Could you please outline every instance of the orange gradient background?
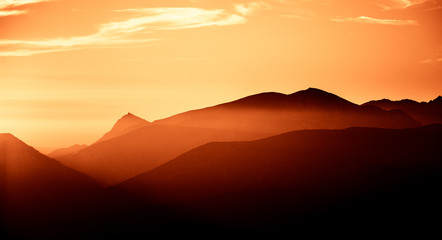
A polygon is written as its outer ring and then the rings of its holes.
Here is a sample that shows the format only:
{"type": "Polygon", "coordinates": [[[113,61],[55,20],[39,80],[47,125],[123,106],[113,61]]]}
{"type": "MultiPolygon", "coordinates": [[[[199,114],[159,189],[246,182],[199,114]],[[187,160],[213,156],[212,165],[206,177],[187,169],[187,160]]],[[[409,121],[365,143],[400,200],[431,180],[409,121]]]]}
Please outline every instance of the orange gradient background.
{"type": "Polygon", "coordinates": [[[321,88],[357,103],[384,98],[396,99],[409,98],[419,101],[429,101],[442,93],[442,1],[436,0],[270,0],[254,1],[232,0],[147,1],[135,0],[118,1],[54,0],[0,0],[0,132],[9,132],[43,152],[77,143],[90,144],[111,128],[114,122],[129,111],[150,121],[167,117],[176,113],[229,101],[255,93],[272,91],[290,93],[310,87],[321,88]]]}

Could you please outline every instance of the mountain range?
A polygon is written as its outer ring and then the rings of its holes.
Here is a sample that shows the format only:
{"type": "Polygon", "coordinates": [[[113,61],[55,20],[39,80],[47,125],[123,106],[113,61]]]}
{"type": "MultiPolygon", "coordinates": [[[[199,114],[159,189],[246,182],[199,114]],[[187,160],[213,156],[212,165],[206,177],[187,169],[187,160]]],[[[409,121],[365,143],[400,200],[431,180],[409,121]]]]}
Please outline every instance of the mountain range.
{"type": "Polygon", "coordinates": [[[87,174],[98,180],[104,186],[111,186],[145,171],[150,170],[193,148],[206,143],[216,141],[240,141],[257,139],[295,130],[306,129],[339,129],[356,126],[365,127],[372,127],[395,128],[416,127],[421,124],[400,110],[384,110],[374,106],[359,106],[335,95],[318,89],[310,88],[288,95],[277,93],[264,93],[250,96],[231,102],[175,115],[171,117],[150,123],[131,114],[126,115],[119,120],[110,131],[94,144],[77,152],[63,156],[56,156],[57,160],[70,167],[87,174]]]}
{"type": "Polygon", "coordinates": [[[197,233],[204,229],[216,232],[232,233],[237,230],[252,235],[267,231],[277,234],[294,234],[321,229],[373,231],[404,229],[424,229],[428,232],[437,232],[440,222],[436,219],[442,212],[440,195],[437,190],[442,182],[442,153],[441,96],[427,103],[408,100],[399,101],[381,100],[358,105],[319,89],[311,88],[291,94],[262,93],[215,106],[182,113],[160,120],[149,122],[130,113],[119,119],[108,132],[90,146],[79,145],[57,150],[46,156],[10,134],[0,134],[0,237],[6,239],[10,235],[22,238],[49,238],[122,237],[150,236],[154,233],[185,232],[197,233]]]}

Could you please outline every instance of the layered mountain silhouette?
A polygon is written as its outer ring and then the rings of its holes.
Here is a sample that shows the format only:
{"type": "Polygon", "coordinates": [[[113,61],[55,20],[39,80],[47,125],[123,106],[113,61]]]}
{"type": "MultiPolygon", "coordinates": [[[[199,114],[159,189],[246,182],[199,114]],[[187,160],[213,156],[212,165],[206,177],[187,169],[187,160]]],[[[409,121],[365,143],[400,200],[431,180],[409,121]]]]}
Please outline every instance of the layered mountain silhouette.
{"type": "Polygon", "coordinates": [[[330,229],[344,231],[361,229],[360,232],[385,230],[422,229],[439,231],[440,221],[436,220],[442,213],[441,200],[438,190],[442,182],[442,125],[432,124],[440,122],[441,96],[425,104],[410,100],[396,101],[384,100],[358,105],[319,89],[310,88],[293,94],[263,93],[214,106],[182,113],[151,123],[130,113],[118,120],[109,132],[90,146],[78,145],[54,151],[46,157],[10,134],[0,134],[0,238],[7,238],[4,233],[24,238],[65,239],[121,237],[150,236],[154,233],[183,232],[199,233],[202,229],[218,233],[231,233],[238,230],[249,235],[269,231],[273,234],[295,234],[330,229]]]}
{"type": "Polygon", "coordinates": [[[244,229],[257,226],[261,229],[286,227],[293,230],[302,225],[337,227],[372,227],[384,224],[389,227],[419,226],[432,227],[434,223],[432,217],[442,213],[441,198],[437,190],[442,182],[442,148],[442,124],[410,129],[351,128],[343,130],[301,130],[259,140],[240,142],[217,142],[204,145],[185,153],[155,169],[139,175],[114,187],[113,190],[132,195],[136,199],[143,199],[145,203],[160,204],[200,214],[201,221],[226,226],[236,226],[244,229]]]}
{"type": "Polygon", "coordinates": [[[232,141],[238,139],[243,139],[247,140],[259,138],[257,134],[238,131],[228,131],[213,129],[173,126],[169,126],[152,124],[122,136],[94,144],[76,153],[56,158],[66,165],[91,176],[97,180],[104,186],[110,186],[118,183],[145,171],[152,169],[184,152],[211,141],[232,141]]]}
{"type": "Polygon", "coordinates": [[[407,99],[398,101],[392,101],[388,99],[384,99],[375,101],[370,101],[362,105],[366,106],[376,106],[383,109],[388,110],[400,110],[406,113],[418,121],[425,125],[430,124],[442,124],[442,96],[438,96],[437,98],[428,102],[415,102],[417,101],[407,99]]]}
{"type": "Polygon", "coordinates": [[[1,198],[0,209],[5,210],[1,213],[2,220],[6,222],[12,232],[18,233],[29,234],[33,231],[38,232],[45,232],[49,233],[55,231],[51,225],[57,222],[61,224],[79,220],[78,218],[87,216],[89,209],[93,208],[91,205],[101,193],[99,185],[90,177],[84,174],[71,169],[63,165],[57,161],[43,155],[33,148],[29,146],[10,134],[0,134],[0,192],[1,198]]]}
{"type": "Polygon", "coordinates": [[[311,88],[288,95],[277,93],[262,93],[219,105],[183,113],[161,120],[150,123],[131,114],[126,115],[117,122],[110,132],[94,144],[76,153],[57,157],[63,164],[94,177],[104,186],[111,186],[145,171],[152,169],[193,148],[206,143],[216,141],[239,141],[256,139],[301,129],[336,129],[356,126],[394,128],[414,127],[419,126],[418,122],[400,110],[387,111],[374,106],[359,106],[330,93],[317,89],[311,88]]]}

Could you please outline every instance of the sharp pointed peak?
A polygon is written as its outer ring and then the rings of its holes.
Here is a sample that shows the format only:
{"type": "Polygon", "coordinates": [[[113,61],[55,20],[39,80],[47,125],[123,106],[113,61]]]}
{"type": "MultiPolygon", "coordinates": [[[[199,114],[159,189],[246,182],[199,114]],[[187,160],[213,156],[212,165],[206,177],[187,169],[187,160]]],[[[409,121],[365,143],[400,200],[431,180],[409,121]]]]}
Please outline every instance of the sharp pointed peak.
{"type": "Polygon", "coordinates": [[[148,121],[142,118],[137,116],[130,112],[128,112],[128,113],[122,116],[118,121],[131,120],[136,120],[148,122],[148,121]]]}
{"type": "Polygon", "coordinates": [[[150,122],[133,114],[129,111],[127,114],[123,116],[113,125],[112,129],[96,142],[94,144],[102,141],[117,137],[147,125],[148,124],[150,124],[150,122]]]}
{"type": "Polygon", "coordinates": [[[429,103],[442,103],[442,96],[439,95],[438,97],[430,101],[429,103]]]}

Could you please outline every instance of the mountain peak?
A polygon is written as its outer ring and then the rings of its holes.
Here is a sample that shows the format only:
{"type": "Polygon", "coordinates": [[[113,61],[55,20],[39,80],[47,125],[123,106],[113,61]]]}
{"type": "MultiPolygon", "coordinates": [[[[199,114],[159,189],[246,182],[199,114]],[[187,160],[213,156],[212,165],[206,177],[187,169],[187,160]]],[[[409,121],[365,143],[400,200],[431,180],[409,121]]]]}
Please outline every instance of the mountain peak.
{"type": "Polygon", "coordinates": [[[127,114],[122,117],[138,117],[132,114],[132,113],[128,112],[127,114]]]}
{"type": "Polygon", "coordinates": [[[128,113],[119,119],[114,125],[110,131],[106,133],[103,137],[99,139],[96,143],[111,139],[125,134],[142,127],[147,125],[151,123],[148,121],[133,114],[129,112],[128,113]]]}
{"type": "Polygon", "coordinates": [[[144,125],[149,123],[148,121],[144,119],[134,115],[132,113],[128,112],[127,114],[122,117],[116,122],[111,130],[119,130],[117,131],[123,130],[127,128],[129,128],[135,125],[143,124],[144,125]]]}
{"type": "Polygon", "coordinates": [[[433,100],[432,99],[429,103],[437,104],[436,103],[438,104],[442,104],[442,96],[439,96],[433,100]]]}
{"type": "Polygon", "coordinates": [[[356,106],[355,104],[336,95],[317,88],[307,88],[309,89],[299,91],[291,94],[289,96],[292,100],[298,103],[307,107],[319,107],[324,108],[337,107],[339,108],[356,106]]]}
{"type": "Polygon", "coordinates": [[[15,136],[10,133],[0,133],[0,139],[15,139],[13,138],[17,139],[15,136]]]}
{"type": "Polygon", "coordinates": [[[14,145],[18,144],[22,144],[25,145],[25,143],[24,143],[19,139],[12,134],[10,133],[0,133],[0,143],[9,145],[10,144],[14,144],[14,145]]]}

